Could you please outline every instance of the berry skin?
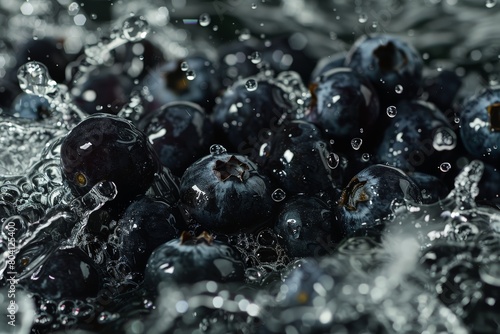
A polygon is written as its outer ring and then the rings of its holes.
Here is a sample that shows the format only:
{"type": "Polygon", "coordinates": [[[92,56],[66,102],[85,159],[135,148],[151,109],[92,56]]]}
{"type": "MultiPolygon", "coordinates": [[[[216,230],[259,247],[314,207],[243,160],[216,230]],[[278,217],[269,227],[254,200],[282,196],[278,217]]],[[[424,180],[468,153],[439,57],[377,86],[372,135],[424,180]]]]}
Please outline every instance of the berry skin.
{"type": "Polygon", "coordinates": [[[462,141],[466,149],[473,157],[481,159],[491,164],[496,167],[499,167],[500,155],[500,88],[494,87],[484,90],[480,93],[470,98],[463,106],[461,111],[460,120],[461,127],[460,128],[462,141]]]}
{"type": "Polygon", "coordinates": [[[439,168],[443,163],[452,161],[453,157],[456,153],[457,137],[447,118],[431,104],[420,101],[405,101],[396,105],[397,115],[391,121],[385,132],[384,137],[378,149],[377,154],[379,162],[388,164],[392,166],[409,172],[416,171],[438,176],[444,173],[439,168]]]}
{"type": "Polygon", "coordinates": [[[328,205],[317,197],[303,196],[297,196],[287,201],[280,214],[274,229],[285,246],[290,257],[310,257],[323,255],[334,246],[343,236],[340,226],[336,219],[335,214],[328,205]]]}
{"type": "Polygon", "coordinates": [[[132,123],[117,116],[102,114],[96,114],[85,119],[69,132],[62,142],[61,147],[61,162],[63,177],[75,196],[80,196],[88,192],[97,182],[105,180],[114,182],[119,193],[112,202],[124,204],[138,195],[145,193],[153,181],[156,173],[160,172],[161,165],[155,152],[144,134],[135,127],[132,123]]]}
{"type": "Polygon", "coordinates": [[[423,62],[419,54],[408,44],[397,37],[386,35],[374,35],[372,36],[364,36],[357,40],[348,53],[346,57],[345,65],[352,68],[360,74],[368,78],[377,90],[380,99],[385,102],[388,101],[413,98],[421,87],[423,62]]]}
{"type": "Polygon", "coordinates": [[[448,70],[441,70],[436,76],[424,78],[423,87],[424,92],[428,95],[426,100],[432,103],[438,107],[438,109],[444,111],[453,107],[453,103],[462,84],[462,80],[454,71],[448,70]]]}
{"type": "Polygon", "coordinates": [[[373,229],[383,228],[383,220],[387,219],[392,212],[391,207],[396,203],[403,203],[406,199],[417,203],[421,202],[420,190],[414,182],[404,173],[399,169],[383,165],[372,165],[356,175],[343,190],[339,203],[340,209],[339,216],[346,234],[368,232],[373,229]]]}
{"type": "Polygon", "coordinates": [[[321,192],[325,192],[335,198],[342,183],[341,170],[337,167],[339,157],[331,151],[329,143],[324,140],[320,131],[314,124],[305,121],[295,120],[287,123],[280,128],[266,141],[261,146],[256,161],[268,175],[272,175],[278,185],[288,194],[299,194],[303,193],[314,194],[321,192]]]}
{"type": "Polygon", "coordinates": [[[423,173],[419,172],[414,172],[407,174],[415,183],[421,191],[422,203],[426,204],[430,204],[435,203],[444,198],[450,193],[446,184],[436,176],[423,173]]]}
{"type": "Polygon", "coordinates": [[[190,284],[206,280],[211,280],[217,282],[242,282],[244,279],[244,266],[239,254],[232,247],[218,240],[214,240],[212,236],[205,232],[194,238],[190,236],[188,232],[184,232],[180,239],[172,240],[159,246],[152,254],[147,263],[145,277],[145,285],[151,289],[155,289],[160,282],[180,284],[190,284]]]}
{"type": "Polygon", "coordinates": [[[60,249],[52,254],[33,275],[21,281],[20,284],[24,286],[31,292],[37,293],[46,298],[59,300],[68,298],[83,299],[89,297],[95,297],[99,290],[101,282],[101,274],[95,266],[90,258],[82,251],[76,248],[60,249]]]}
{"type": "Polygon", "coordinates": [[[177,209],[172,207],[163,201],[155,200],[146,196],[142,196],[130,204],[118,222],[119,247],[120,255],[129,265],[132,271],[143,272],[149,257],[154,250],[162,244],[180,236],[180,230],[185,228],[183,221],[177,209]]]}
{"type": "Polygon", "coordinates": [[[315,79],[319,77],[325,73],[333,69],[337,68],[344,67],[346,54],[345,52],[338,53],[321,58],[317,63],[314,69],[311,73],[310,82],[315,82],[315,79]]]}
{"type": "Polygon", "coordinates": [[[376,93],[370,82],[349,68],[340,67],[330,70],[317,77],[310,86],[311,92],[313,96],[310,109],[306,116],[307,120],[314,123],[323,129],[327,133],[328,137],[334,139],[336,143],[341,144],[345,147],[350,147],[352,139],[357,137],[362,138],[370,134],[371,130],[375,130],[374,126],[379,114],[379,101],[376,93]]]}
{"type": "Polygon", "coordinates": [[[260,173],[256,165],[245,156],[223,153],[209,155],[197,161],[186,170],[181,179],[180,192],[181,204],[198,223],[204,228],[211,231],[229,233],[257,227],[269,219],[273,203],[268,179],[260,173]]]}
{"type": "Polygon", "coordinates": [[[177,176],[181,176],[187,167],[195,161],[205,155],[208,151],[213,138],[213,130],[210,120],[200,106],[190,102],[172,102],[155,111],[148,113],[139,123],[139,128],[144,131],[149,138],[163,165],[167,167],[177,176]]]}

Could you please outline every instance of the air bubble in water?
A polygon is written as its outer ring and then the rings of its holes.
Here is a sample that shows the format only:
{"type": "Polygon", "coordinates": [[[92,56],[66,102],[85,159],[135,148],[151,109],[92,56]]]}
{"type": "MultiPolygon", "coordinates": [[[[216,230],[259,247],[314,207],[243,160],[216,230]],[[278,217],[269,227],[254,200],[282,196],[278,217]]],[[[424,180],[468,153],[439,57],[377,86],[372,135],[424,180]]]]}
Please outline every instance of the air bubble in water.
{"type": "Polygon", "coordinates": [[[388,107],[387,107],[386,111],[387,115],[391,118],[394,118],[397,114],[397,108],[394,106],[390,106],[388,107]]]}
{"type": "Polygon", "coordinates": [[[191,70],[187,70],[189,71],[186,71],[186,78],[189,80],[194,80],[196,78],[196,74],[195,71],[191,70]]]}
{"type": "Polygon", "coordinates": [[[362,140],[361,138],[353,138],[351,141],[351,145],[354,150],[359,150],[361,146],[363,141],[362,140]]]}
{"type": "Polygon", "coordinates": [[[403,91],[403,86],[401,85],[396,85],[395,87],[395,91],[397,94],[401,94],[403,91]]]}
{"type": "Polygon", "coordinates": [[[185,71],[184,72],[188,70],[189,68],[189,66],[187,62],[182,62],[180,65],[180,67],[181,71],[185,71]]]}
{"type": "Polygon", "coordinates": [[[286,194],[284,190],[280,188],[276,188],[271,195],[272,199],[276,202],[280,202],[284,200],[286,198],[286,194]]]}
{"type": "Polygon", "coordinates": [[[327,165],[328,163],[329,168],[334,169],[338,167],[340,158],[339,157],[336,153],[330,153],[328,156],[327,161],[327,165]]]}
{"type": "Polygon", "coordinates": [[[257,51],[256,51],[251,54],[250,59],[253,64],[257,64],[261,62],[262,58],[261,59],[261,54],[257,51]]]}
{"type": "Polygon", "coordinates": [[[199,24],[204,27],[208,26],[210,24],[211,20],[211,19],[209,15],[210,14],[204,13],[200,15],[199,20],[199,24]]]}
{"type": "Polygon", "coordinates": [[[245,86],[248,91],[255,91],[257,89],[258,85],[257,81],[254,79],[250,79],[246,81],[245,86]]]}
{"type": "Polygon", "coordinates": [[[496,4],[496,0],[486,0],[485,4],[487,8],[493,8],[496,4]]]}
{"type": "Polygon", "coordinates": [[[366,23],[368,19],[368,16],[367,15],[363,13],[364,14],[360,14],[358,20],[361,23],[366,23]]]}
{"type": "Polygon", "coordinates": [[[451,164],[447,162],[443,162],[439,167],[439,169],[443,172],[448,172],[451,168],[451,164]]]}
{"type": "Polygon", "coordinates": [[[147,35],[150,29],[148,22],[141,17],[136,16],[132,16],[123,21],[122,29],[123,37],[127,40],[133,42],[139,41],[144,39],[147,35]]]}
{"type": "Polygon", "coordinates": [[[225,154],[227,151],[225,147],[219,144],[214,144],[210,146],[210,154],[213,155],[218,155],[225,154]]]}

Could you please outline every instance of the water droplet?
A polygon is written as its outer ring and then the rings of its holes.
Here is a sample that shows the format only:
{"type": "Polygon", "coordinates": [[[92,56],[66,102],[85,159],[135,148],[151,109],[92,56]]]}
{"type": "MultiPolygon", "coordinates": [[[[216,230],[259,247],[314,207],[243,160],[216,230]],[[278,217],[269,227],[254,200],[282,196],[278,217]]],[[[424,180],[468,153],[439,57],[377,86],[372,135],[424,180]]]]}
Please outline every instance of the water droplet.
{"type": "Polygon", "coordinates": [[[338,155],[337,154],[332,152],[332,153],[329,154],[327,159],[327,163],[329,167],[329,168],[334,169],[338,167],[340,159],[338,155]]]}
{"type": "Polygon", "coordinates": [[[446,162],[443,162],[439,167],[439,169],[443,172],[448,172],[451,168],[452,167],[450,163],[446,162]]]}
{"type": "Polygon", "coordinates": [[[368,19],[368,16],[367,15],[363,13],[364,14],[360,14],[358,20],[361,23],[366,23],[368,19]]]}
{"type": "Polygon", "coordinates": [[[180,67],[181,71],[185,71],[184,72],[188,70],[189,68],[189,66],[187,62],[182,62],[180,65],[180,67]]]}
{"type": "Polygon", "coordinates": [[[254,79],[250,79],[246,81],[245,86],[248,91],[255,91],[257,89],[258,85],[257,81],[254,79]]]}
{"type": "Polygon", "coordinates": [[[189,80],[194,80],[196,78],[196,74],[195,71],[191,70],[187,70],[189,71],[186,71],[186,78],[189,80]]]}
{"type": "Polygon", "coordinates": [[[256,9],[257,8],[257,4],[256,3],[252,3],[251,6],[252,9],[256,9]]]}
{"type": "Polygon", "coordinates": [[[300,236],[301,229],[301,225],[298,223],[296,219],[289,219],[286,221],[287,227],[293,238],[297,240],[300,236]]]}
{"type": "Polygon", "coordinates": [[[200,15],[199,20],[199,24],[204,27],[208,26],[210,24],[211,20],[211,19],[209,15],[210,14],[204,13],[200,15]]]}
{"type": "Polygon", "coordinates": [[[397,94],[401,94],[403,91],[403,86],[401,85],[396,85],[395,87],[395,91],[397,94]]]}
{"type": "Polygon", "coordinates": [[[257,64],[261,62],[262,58],[261,59],[261,54],[257,51],[253,52],[250,56],[250,59],[253,64],[257,64]]]}
{"type": "Polygon", "coordinates": [[[280,188],[276,188],[271,195],[272,199],[276,202],[280,202],[284,200],[286,198],[286,194],[284,190],[280,188]]]}
{"type": "Polygon", "coordinates": [[[354,150],[359,150],[361,146],[363,141],[362,140],[361,138],[353,138],[351,141],[351,145],[354,150]]]}
{"type": "Polygon", "coordinates": [[[397,114],[397,108],[394,106],[389,106],[388,108],[387,106],[386,112],[389,117],[394,118],[397,114]]]}
{"type": "Polygon", "coordinates": [[[493,8],[496,4],[496,0],[486,0],[485,5],[488,8],[493,8]]]}
{"type": "Polygon", "coordinates": [[[54,94],[58,90],[58,86],[56,82],[50,78],[50,76],[47,67],[43,64],[39,62],[32,61],[25,64],[20,67],[18,71],[17,75],[19,82],[20,88],[26,93],[45,97],[49,94],[54,94]]]}
{"type": "Polygon", "coordinates": [[[362,161],[367,162],[369,161],[371,156],[370,155],[369,153],[363,153],[361,157],[362,161]]]}
{"type": "Polygon", "coordinates": [[[451,129],[446,127],[442,127],[438,129],[437,129],[434,136],[433,141],[433,146],[437,151],[450,150],[454,149],[456,145],[457,141],[456,135],[454,131],[451,129]]]}
{"type": "Polygon", "coordinates": [[[211,145],[209,150],[211,155],[218,155],[225,154],[227,151],[225,147],[219,144],[214,144],[212,145],[211,145]]]}
{"type": "Polygon", "coordinates": [[[150,29],[148,22],[144,18],[136,16],[132,16],[124,20],[122,27],[122,33],[124,38],[129,41],[134,42],[144,39],[147,35],[150,29]]]}

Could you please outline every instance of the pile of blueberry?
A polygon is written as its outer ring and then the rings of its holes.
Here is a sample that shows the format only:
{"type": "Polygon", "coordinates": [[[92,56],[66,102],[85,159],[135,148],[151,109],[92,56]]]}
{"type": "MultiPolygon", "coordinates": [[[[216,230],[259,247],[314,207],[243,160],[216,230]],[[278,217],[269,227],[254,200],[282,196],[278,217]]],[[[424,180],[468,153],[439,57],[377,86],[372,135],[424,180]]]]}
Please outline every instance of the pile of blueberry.
{"type": "MultiPolygon", "coordinates": [[[[46,37],[15,46],[18,66],[3,77],[0,92],[1,121],[25,119],[24,124],[47,124],[61,120],[45,93],[28,95],[17,87],[17,68],[28,61],[48,71],[53,80],[68,87],[71,98],[69,105],[83,115],[54,144],[59,165],[55,176],[60,205],[40,203],[39,210],[26,213],[8,190],[8,177],[3,178],[0,208],[3,231],[17,223],[15,270],[19,278],[18,287],[34,301],[33,334],[79,329],[87,333],[125,332],[130,333],[253,333],[408,332],[408,328],[386,323],[369,301],[345,312],[325,305],[332,313],[313,314],[312,320],[286,311],[303,307],[325,310],[324,302],[332,293],[349,294],[335,287],[346,285],[355,270],[371,273],[387,264],[383,237],[401,223],[397,210],[427,207],[448,201],[457,175],[471,160],[481,161],[484,172],[470,203],[500,213],[500,87],[486,87],[477,96],[458,96],[462,78],[450,69],[429,77],[423,76],[424,64],[419,52],[399,37],[383,34],[359,38],[346,54],[337,54],[321,59],[311,59],[291,47],[287,38],[278,38],[263,45],[251,39],[218,47],[216,58],[194,53],[180,59],[170,59],[148,38],[125,43],[82,76],[71,63],[85,64],[90,55],[83,50],[77,57],[66,54],[56,40],[46,37]],[[129,71],[138,58],[141,63],[139,70],[129,71]],[[280,50],[281,59],[272,56],[280,50]],[[278,305],[274,311],[265,306],[278,305]]],[[[442,314],[457,322],[434,331],[456,328],[473,332],[496,332],[500,325],[493,315],[500,310],[500,276],[490,280],[482,295],[456,296],[463,287],[459,278],[468,268],[434,277],[457,253],[474,250],[458,238],[451,243],[420,245],[422,273],[410,275],[410,281],[393,288],[398,293],[408,285],[420,286],[429,300],[435,300],[442,314]],[[439,277],[457,285],[453,296],[446,293],[446,281],[434,286],[439,277]],[[467,298],[473,307],[458,307],[467,298]]],[[[490,244],[500,245],[498,231],[483,222],[484,231],[490,232],[490,244]]],[[[362,282],[352,296],[371,295],[362,282]]],[[[500,261],[500,247],[487,254],[492,262],[500,261]]],[[[424,303],[410,312],[427,313],[424,303]]],[[[414,321],[425,328],[425,317],[414,321]]],[[[5,270],[1,285],[7,286],[5,270]]]]}

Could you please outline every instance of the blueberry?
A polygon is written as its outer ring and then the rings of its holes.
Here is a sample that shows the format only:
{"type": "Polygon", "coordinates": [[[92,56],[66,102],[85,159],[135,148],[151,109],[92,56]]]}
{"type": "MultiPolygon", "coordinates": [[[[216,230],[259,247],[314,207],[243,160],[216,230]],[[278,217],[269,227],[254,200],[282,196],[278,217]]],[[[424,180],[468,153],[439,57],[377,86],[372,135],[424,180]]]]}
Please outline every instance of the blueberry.
{"type": "Polygon", "coordinates": [[[285,98],[286,94],[283,88],[279,86],[275,80],[271,78],[261,75],[257,76],[245,78],[238,81],[225,91],[219,104],[215,106],[212,118],[216,131],[222,133],[231,147],[242,153],[247,154],[251,151],[256,143],[271,130],[277,127],[279,122],[286,118],[294,118],[292,112],[294,108],[292,102],[285,98]]]}
{"type": "Polygon", "coordinates": [[[214,240],[212,236],[207,233],[203,233],[195,238],[191,237],[186,231],[179,239],[172,240],[159,246],[152,254],[148,261],[146,268],[145,281],[145,285],[151,289],[155,289],[160,282],[179,284],[190,284],[206,280],[218,282],[242,282],[244,279],[244,265],[238,252],[228,245],[218,240],[214,240]]]}
{"type": "Polygon", "coordinates": [[[421,192],[422,203],[426,204],[430,204],[435,203],[445,198],[449,194],[449,190],[446,184],[442,180],[435,176],[424,173],[418,172],[414,172],[407,175],[413,180],[420,190],[421,192]]]}
{"type": "Polygon", "coordinates": [[[431,104],[420,101],[405,101],[396,105],[397,115],[391,121],[385,132],[383,140],[378,149],[377,154],[379,161],[401,169],[405,171],[417,171],[439,176],[444,173],[440,168],[443,163],[453,163],[458,153],[455,149],[457,145],[457,137],[447,118],[431,104]]]}
{"type": "Polygon", "coordinates": [[[139,126],[149,138],[163,165],[168,167],[176,176],[182,176],[185,169],[195,161],[205,155],[208,151],[213,139],[213,130],[210,120],[200,106],[190,102],[172,102],[155,111],[148,113],[139,121],[139,126]]]}
{"type": "Polygon", "coordinates": [[[87,255],[78,248],[68,248],[59,250],[52,254],[34,274],[19,283],[28,290],[41,295],[46,298],[58,300],[68,298],[84,299],[88,297],[96,297],[101,284],[101,279],[102,275],[87,255]]]}
{"type": "Polygon", "coordinates": [[[180,191],[181,203],[193,218],[206,229],[216,232],[233,232],[243,229],[255,228],[265,222],[270,216],[273,203],[268,179],[260,173],[256,164],[249,160],[246,156],[221,153],[206,156],[197,161],[186,170],[181,179],[180,191]]]}
{"type": "Polygon", "coordinates": [[[476,199],[487,200],[500,200],[500,174],[499,167],[494,167],[489,164],[484,164],[484,169],[482,177],[478,185],[479,189],[479,193],[476,199]]]}
{"type": "Polygon", "coordinates": [[[12,107],[7,114],[11,114],[12,116],[17,117],[35,120],[39,121],[48,117],[51,115],[51,107],[49,102],[43,97],[22,93],[13,101],[12,107]]]}
{"type": "Polygon", "coordinates": [[[80,196],[88,192],[97,182],[105,180],[114,182],[119,193],[112,202],[124,204],[138,195],[145,193],[152,183],[156,174],[161,171],[158,158],[146,136],[130,122],[116,116],[104,114],[96,114],[85,119],[72,129],[63,140],[61,146],[61,162],[63,178],[67,183],[75,196],[80,196]]]}
{"type": "Polygon", "coordinates": [[[419,54],[409,44],[394,36],[382,34],[383,35],[364,36],[357,40],[347,54],[345,64],[364,76],[368,78],[377,90],[381,101],[388,101],[411,98],[416,95],[421,86],[423,62],[419,54]]]}
{"type": "Polygon", "coordinates": [[[314,80],[310,86],[311,92],[313,97],[310,109],[306,116],[306,119],[316,124],[327,132],[328,137],[334,139],[337,144],[342,144],[343,147],[350,147],[352,138],[365,138],[371,134],[376,128],[374,126],[379,114],[379,101],[375,90],[369,81],[349,68],[340,67],[325,72],[314,80]]]}
{"type": "Polygon", "coordinates": [[[252,38],[242,41],[237,41],[225,44],[218,48],[218,69],[217,73],[222,87],[226,88],[231,86],[238,80],[255,75],[259,72],[258,66],[262,61],[262,53],[261,51],[264,46],[260,40],[252,38]]]}
{"type": "Polygon", "coordinates": [[[123,106],[129,102],[129,97],[132,91],[133,83],[129,76],[120,74],[108,69],[98,69],[91,72],[84,82],[72,88],[75,104],[88,114],[103,113],[116,114],[121,110],[123,106]]]}
{"type": "Polygon", "coordinates": [[[439,110],[446,110],[452,108],[453,103],[462,84],[462,79],[457,75],[455,71],[449,70],[441,70],[435,76],[425,77],[423,83],[423,91],[427,94],[426,100],[437,106],[439,110]]]}
{"type": "Polygon", "coordinates": [[[406,199],[420,204],[421,200],[420,190],[416,184],[404,173],[400,170],[396,168],[384,165],[372,165],[356,175],[343,190],[339,203],[340,209],[339,216],[344,228],[345,233],[350,234],[355,232],[375,230],[384,227],[384,220],[388,219],[392,213],[391,207],[397,203],[403,204],[406,199]]]}
{"type": "Polygon", "coordinates": [[[298,194],[302,193],[313,194],[324,192],[335,197],[342,184],[342,177],[340,168],[338,168],[339,158],[331,149],[329,142],[325,141],[320,130],[313,124],[305,121],[295,120],[287,123],[280,127],[261,146],[256,161],[264,171],[273,177],[281,188],[288,194],[298,194]]]}
{"type": "Polygon", "coordinates": [[[343,233],[337,220],[336,214],[327,203],[316,197],[304,196],[297,196],[288,200],[282,209],[274,229],[285,246],[290,257],[312,257],[326,254],[342,239],[343,233]]]}
{"type": "Polygon", "coordinates": [[[190,56],[183,59],[171,61],[157,68],[144,78],[143,85],[147,87],[152,95],[153,101],[146,105],[147,110],[154,110],[169,102],[178,101],[186,101],[196,103],[203,107],[205,110],[210,111],[215,103],[215,98],[218,93],[219,85],[215,74],[215,70],[214,66],[210,60],[203,56],[190,56]]]}
{"type": "Polygon", "coordinates": [[[180,236],[180,230],[185,228],[183,221],[177,209],[162,201],[153,199],[147,196],[143,196],[131,202],[118,222],[119,248],[120,255],[127,263],[133,271],[143,272],[147,261],[152,252],[159,246],[164,243],[180,236]]]}
{"type": "Polygon", "coordinates": [[[479,158],[496,166],[500,160],[500,88],[494,87],[486,89],[474,96],[468,99],[462,107],[460,118],[460,125],[461,137],[464,145],[469,154],[476,158],[479,158]]]}

